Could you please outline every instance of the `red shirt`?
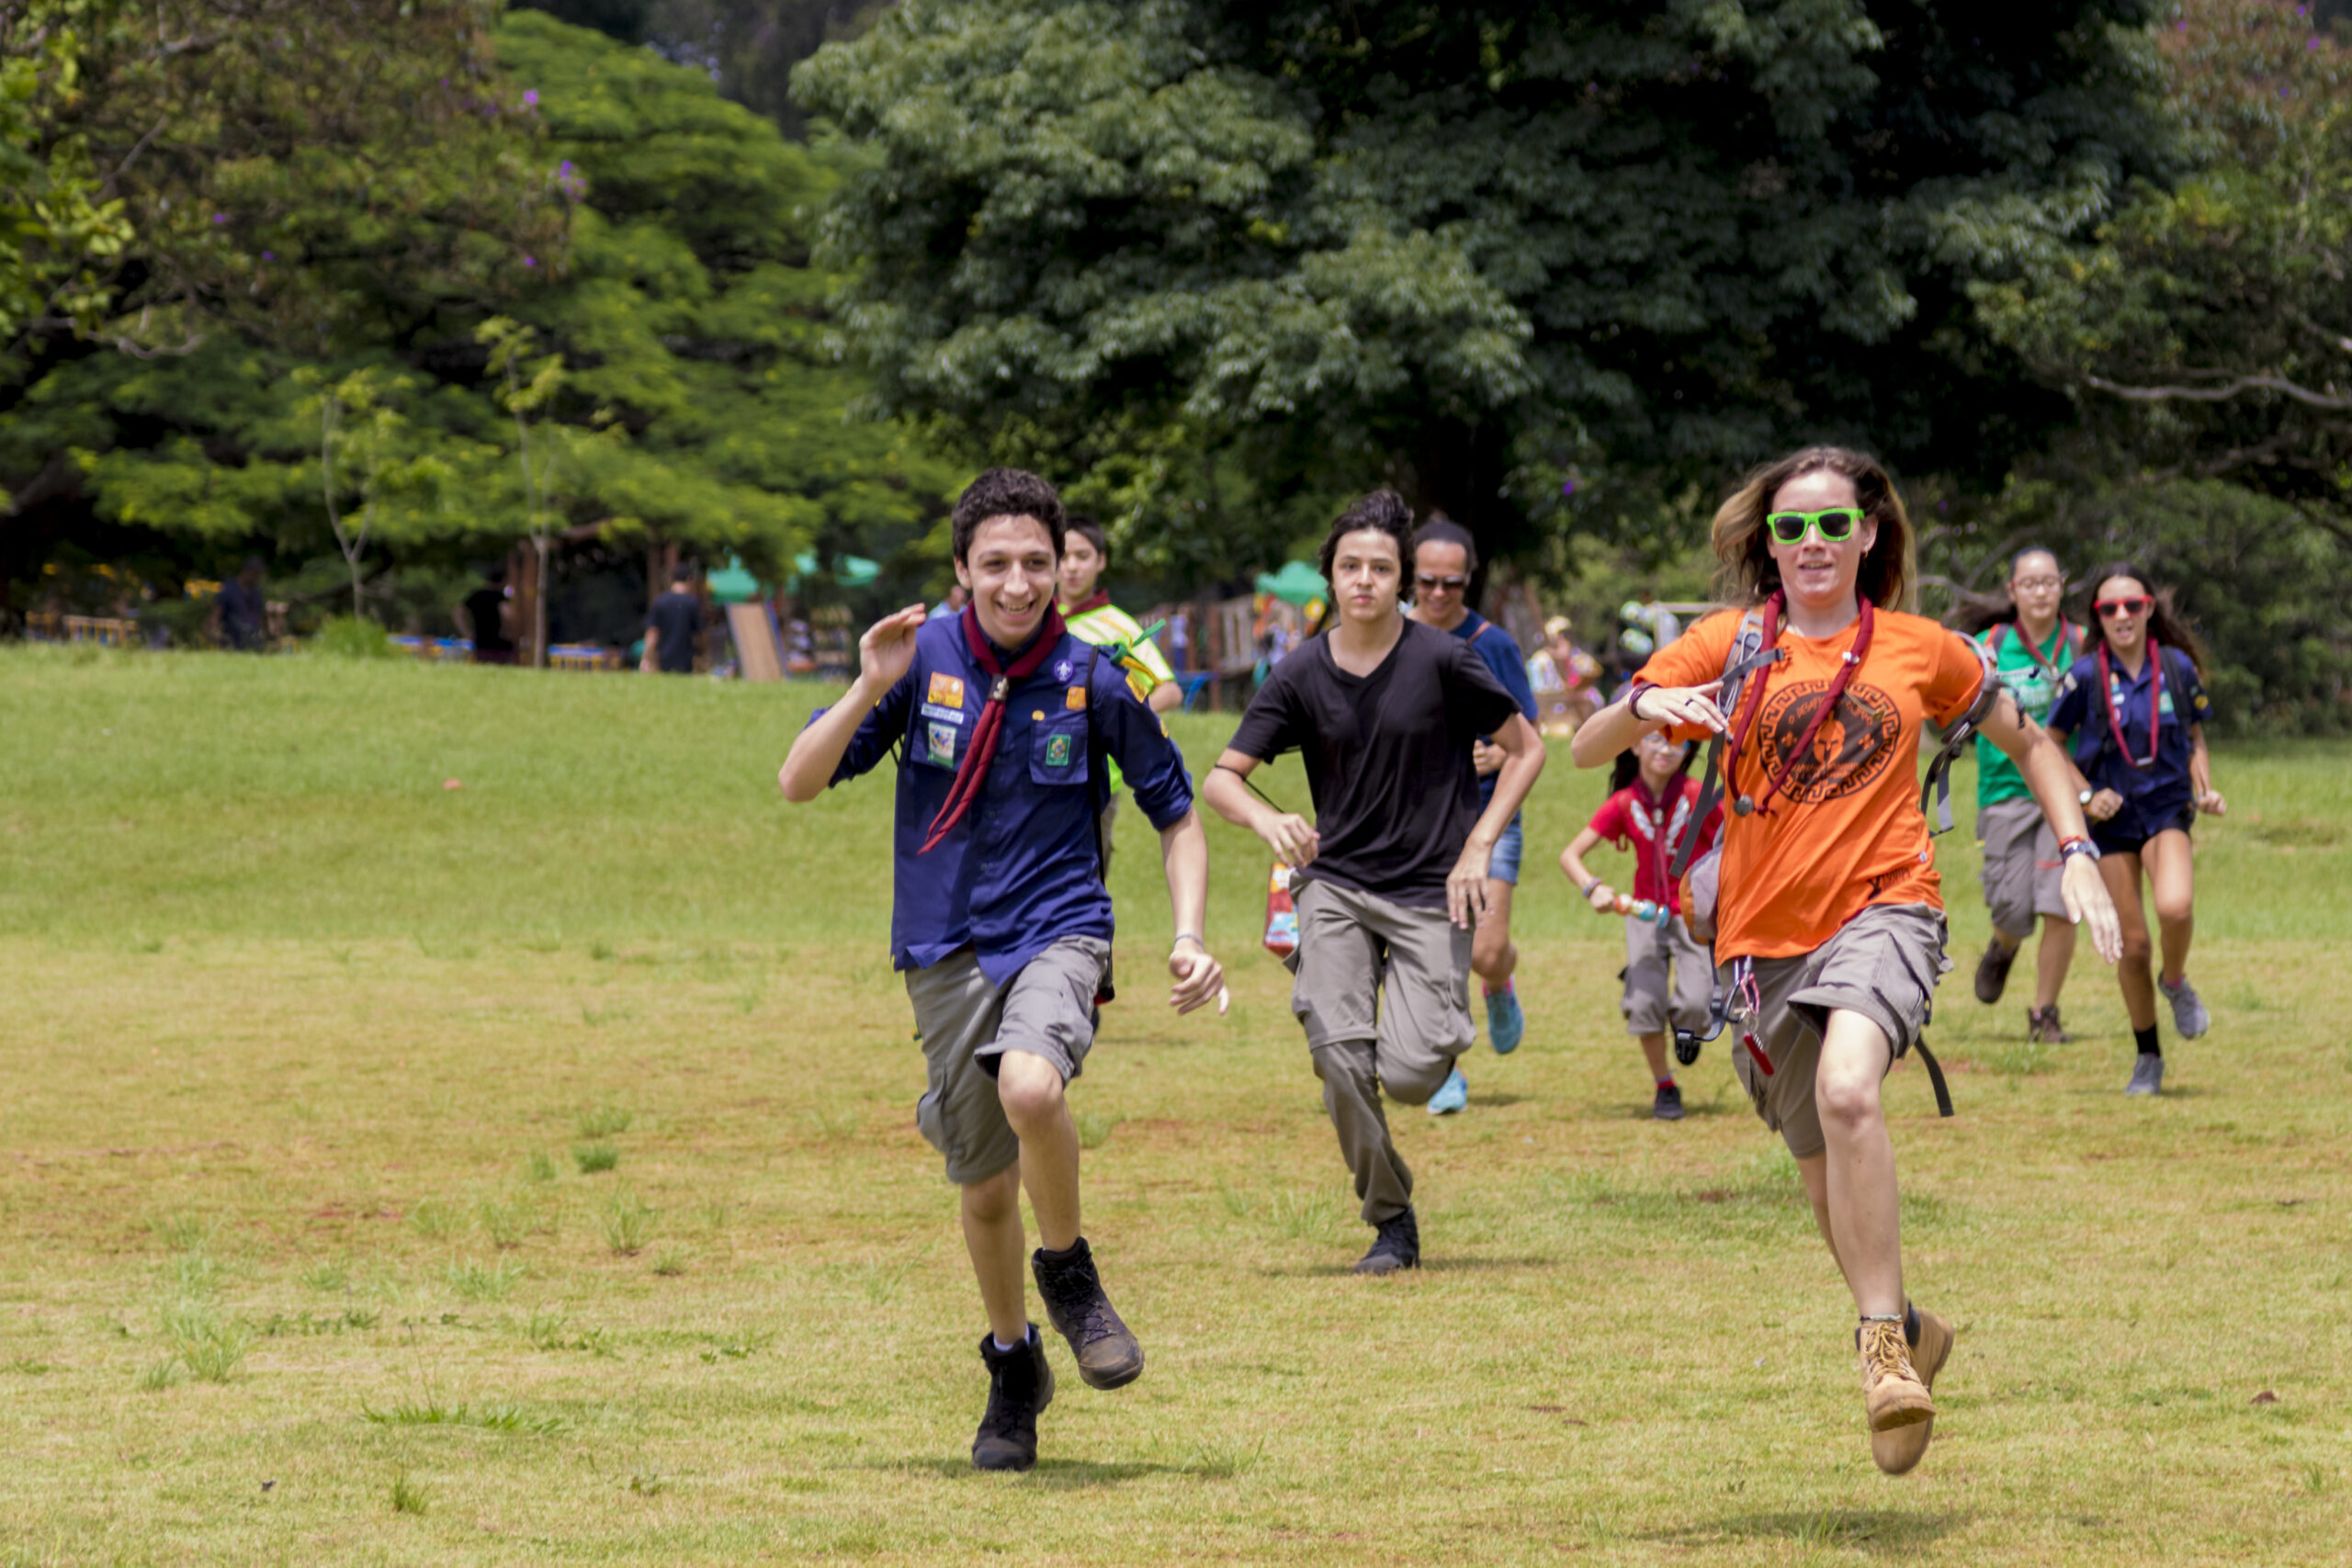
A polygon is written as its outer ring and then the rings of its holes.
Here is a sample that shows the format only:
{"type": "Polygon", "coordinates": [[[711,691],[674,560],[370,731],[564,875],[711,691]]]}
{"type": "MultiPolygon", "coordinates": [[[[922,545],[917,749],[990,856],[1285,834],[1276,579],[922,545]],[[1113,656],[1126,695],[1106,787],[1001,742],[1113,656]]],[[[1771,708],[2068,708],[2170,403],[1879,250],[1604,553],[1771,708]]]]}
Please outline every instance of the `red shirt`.
{"type": "MultiPolygon", "coordinates": [[[[1674,914],[1680,914],[1679,886],[1670,879],[1671,868],[1700,791],[1700,784],[1684,773],[1669,780],[1664,801],[1653,797],[1640,778],[1610,796],[1590,819],[1589,829],[1622,850],[1630,849],[1635,853],[1634,894],[1637,898],[1663,904],[1674,914]]],[[[1719,805],[1703,823],[1695,854],[1704,852],[1720,836],[1724,816],[1719,805]]]]}

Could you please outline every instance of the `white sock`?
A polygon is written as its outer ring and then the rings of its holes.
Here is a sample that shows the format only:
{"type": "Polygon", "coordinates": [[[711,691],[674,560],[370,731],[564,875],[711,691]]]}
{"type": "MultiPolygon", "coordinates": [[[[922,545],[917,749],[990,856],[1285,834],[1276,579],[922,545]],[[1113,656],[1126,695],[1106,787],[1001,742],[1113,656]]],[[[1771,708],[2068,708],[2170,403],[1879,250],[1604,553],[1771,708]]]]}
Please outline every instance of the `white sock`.
{"type": "Polygon", "coordinates": [[[1025,1344],[1025,1337],[1016,1344],[1009,1345],[994,1336],[991,1331],[991,1339],[996,1349],[1001,1354],[1008,1354],[1020,1348],[1021,1344],[1025,1344]]]}

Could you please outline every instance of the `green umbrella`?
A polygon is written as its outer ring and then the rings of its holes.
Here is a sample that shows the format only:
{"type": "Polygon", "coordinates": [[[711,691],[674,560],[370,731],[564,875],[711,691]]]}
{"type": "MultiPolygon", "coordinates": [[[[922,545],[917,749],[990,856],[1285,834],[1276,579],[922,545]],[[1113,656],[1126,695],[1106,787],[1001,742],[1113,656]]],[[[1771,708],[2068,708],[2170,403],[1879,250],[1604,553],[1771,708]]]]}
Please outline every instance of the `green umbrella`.
{"type": "MultiPolygon", "coordinates": [[[[882,569],[876,561],[854,556],[844,555],[834,558],[831,575],[839,585],[854,588],[868,586],[878,579],[882,569]]],[[[802,580],[817,574],[820,570],[818,558],[812,552],[803,552],[796,557],[794,563],[795,577],[787,587],[797,592],[802,580]]]]}
{"type": "Polygon", "coordinates": [[[1329,604],[1329,591],[1328,582],[1314,567],[1304,561],[1291,560],[1275,572],[1260,574],[1255,580],[1255,591],[1272,595],[1302,608],[1314,600],[1329,604]]]}
{"type": "Polygon", "coordinates": [[[751,573],[742,567],[739,558],[730,556],[727,567],[707,574],[707,585],[712,598],[719,604],[733,604],[746,602],[757,597],[760,585],[751,573]]]}

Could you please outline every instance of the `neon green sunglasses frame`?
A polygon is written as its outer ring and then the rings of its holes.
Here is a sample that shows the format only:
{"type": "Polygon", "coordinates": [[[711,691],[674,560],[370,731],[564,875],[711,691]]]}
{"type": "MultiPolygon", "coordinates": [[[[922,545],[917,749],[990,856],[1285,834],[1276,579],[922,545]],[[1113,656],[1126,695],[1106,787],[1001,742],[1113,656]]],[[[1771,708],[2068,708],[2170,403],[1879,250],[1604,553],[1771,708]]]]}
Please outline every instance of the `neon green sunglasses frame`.
{"type": "Polygon", "coordinates": [[[1810,513],[1784,512],[1769,514],[1766,521],[1775,541],[1791,546],[1801,544],[1809,533],[1815,535],[1824,542],[1833,544],[1848,542],[1855,537],[1867,513],[1858,507],[1838,507],[1810,513]],[[1792,535],[1782,528],[1783,522],[1794,522],[1797,526],[1792,535]],[[1831,532],[1830,520],[1842,520],[1842,530],[1831,532]]]}

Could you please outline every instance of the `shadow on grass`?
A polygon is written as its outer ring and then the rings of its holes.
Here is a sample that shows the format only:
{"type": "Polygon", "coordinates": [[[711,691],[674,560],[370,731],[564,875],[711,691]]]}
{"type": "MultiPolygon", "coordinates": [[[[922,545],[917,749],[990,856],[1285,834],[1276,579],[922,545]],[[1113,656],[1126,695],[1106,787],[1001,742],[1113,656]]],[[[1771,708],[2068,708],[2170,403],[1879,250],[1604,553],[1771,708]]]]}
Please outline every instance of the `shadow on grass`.
{"type": "MultiPolygon", "coordinates": [[[[1376,1288],[1408,1281],[1417,1273],[1551,1269],[1562,1266],[1559,1257],[1508,1257],[1502,1258],[1425,1257],[1416,1269],[1381,1277],[1365,1276],[1367,1283],[1376,1288]]],[[[1324,1265],[1269,1266],[1256,1270],[1261,1277],[1284,1279],[1354,1278],[1351,1261],[1324,1265]]]]}
{"type": "MultiPolygon", "coordinates": [[[[1076,1489],[1109,1486],[1154,1475],[1192,1476],[1204,1479],[1222,1479],[1235,1472],[1235,1467],[1206,1462],[1199,1464],[1134,1461],[1092,1461],[1041,1458],[1033,1470],[1025,1472],[1027,1484],[1060,1489],[1076,1489]]],[[[876,1462],[858,1468],[912,1475],[933,1475],[950,1481],[978,1479],[993,1473],[976,1470],[967,1459],[929,1459],[876,1462]]]]}
{"type": "Polygon", "coordinates": [[[1527,1097],[1510,1093],[1472,1092],[1468,1097],[1468,1103],[1473,1106],[1490,1107],[1497,1108],[1513,1106],[1526,1101],[1527,1097]]]}
{"type": "Polygon", "coordinates": [[[1851,1547],[1872,1552],[1905,1552],[1939,1540],[1970,1523],[1970,1515],[1958,1512],[1909,1513],[1888,1510],[1825,1509],[1812,1512],[1787,1512],[1732,1516],[1672,1530],[1655,1532],[1648,1539],[1685,1545],[1725,1540],[1782,1540],[1811,1547],[1851,1547]]]}

